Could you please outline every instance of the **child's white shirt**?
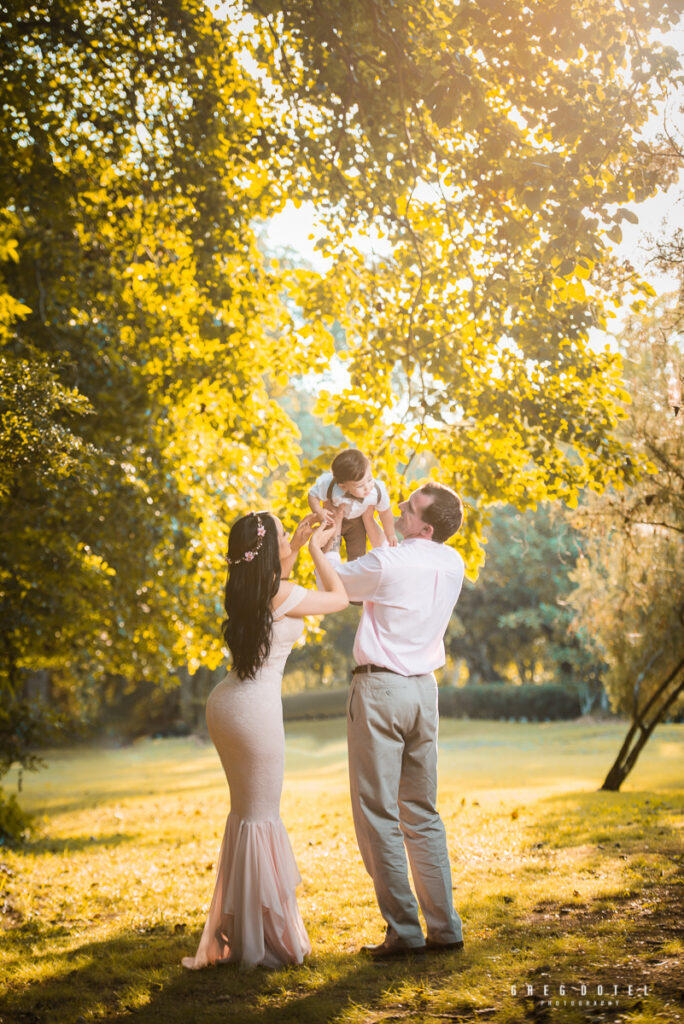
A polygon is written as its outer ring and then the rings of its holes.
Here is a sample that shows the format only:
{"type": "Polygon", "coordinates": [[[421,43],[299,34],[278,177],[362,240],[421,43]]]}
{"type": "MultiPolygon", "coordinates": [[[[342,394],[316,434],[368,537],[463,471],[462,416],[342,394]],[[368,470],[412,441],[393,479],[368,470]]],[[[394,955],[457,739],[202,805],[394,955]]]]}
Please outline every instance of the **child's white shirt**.
{"type": "MultiPolygon", "coordinates": [[[[350,519],[360,517],[369,507],[374,506],[380,513],[390,508],[390,498],[385,484],[381,481],[374,478],[372,488],[368,496],[362,499],[349,494],[338,484],[334,482],[330,500],[334,506],[346,505],[345,518],[350,519]],[[378,501],[378,488],[380,493],[378,501]]],[[[329,471],[320,475],[309,491],[310,495],[322,502],[327,500],[330,485],[333,480],[333,473],[329,471]]]]}

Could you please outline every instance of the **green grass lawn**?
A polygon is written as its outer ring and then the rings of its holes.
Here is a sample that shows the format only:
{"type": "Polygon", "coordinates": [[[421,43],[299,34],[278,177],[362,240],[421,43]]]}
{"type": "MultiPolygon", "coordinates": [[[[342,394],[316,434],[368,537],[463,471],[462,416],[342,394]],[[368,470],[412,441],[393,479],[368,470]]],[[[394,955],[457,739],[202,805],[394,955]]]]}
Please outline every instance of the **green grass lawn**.
{"type": "Polygon", "coordinates": [[[384,929],[355,844],[347,791],[344,721],[289,723],[283,812],[304,881],[298,896],[314,949],[304,966],[273,971],[221,967],[191,974],[179,967],[181,956],[194,952],[213,886],[216,857],[227,811],[227,789],[213,747],[191,740],[144,741],[122,749],[84,749],[50,753],[47,770],[24,777],[23,805],[36,813],[36,833],[25,849],[0,851],[0,910],[3,916],[0,965],[0,1023],[5,1024],[66,1024],[95,1021],[196,1022],[340,1022],[500,1022],[609,1021],[639,1024],[682,1022],[682,857],[681,832],[684,808],[684,726],[660,727],[621,794],[596,793],[624,733],[623,724],[513,724],[442,720],[440,802],[450,842],[456,905],[464,920],[465,952],[382,966],[370,963],[356,952],[362,943],[380,941],[384,929]]]}

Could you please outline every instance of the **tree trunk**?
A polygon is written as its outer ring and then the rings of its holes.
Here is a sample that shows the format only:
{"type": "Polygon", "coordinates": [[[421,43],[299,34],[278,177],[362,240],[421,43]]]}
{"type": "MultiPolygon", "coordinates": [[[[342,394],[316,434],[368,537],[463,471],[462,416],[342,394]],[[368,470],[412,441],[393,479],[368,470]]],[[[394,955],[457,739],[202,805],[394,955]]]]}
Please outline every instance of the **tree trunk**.
{"type": "Polygon", "coordinates": [[[640,711],[634,716],[620,750],[601,787],[602,790],[615,792],[619,790],[626,777],[633,768],[642,750],[656,726],[666,715],[668,711],[684,688],[684,677],[680,680],[671,692],[667,694],[667,689],[684,667],[684,657],[673,669],[640,711]]]}
{"type": "Polygon", "coordinates": [[[23,687],[23,698],[27,701],[39,701],[48,702],[50,697],[51,680],[49,671],[45,669],[40,670],[30,671],[25,672],[23,687]]]}

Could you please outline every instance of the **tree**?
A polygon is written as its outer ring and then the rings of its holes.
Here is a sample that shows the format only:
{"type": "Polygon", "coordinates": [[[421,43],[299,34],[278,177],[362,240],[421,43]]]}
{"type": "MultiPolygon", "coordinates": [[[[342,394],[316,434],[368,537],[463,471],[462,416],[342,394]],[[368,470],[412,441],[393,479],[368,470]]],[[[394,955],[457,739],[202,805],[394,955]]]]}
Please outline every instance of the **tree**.
{"type": "Polygon", "coordinates": [[[232,3],[221,20],[200,0],[132,0],[111,10],[92,0],[27,4],[6,0],[0,6],[3,79],[0,109],[0,319],[8,417],[15,424],[14,452],[2,469],[0,686],[5,697],[11,675],[49,668],[55,697],[70,711],[88,712],[105,677],[170,680],[177,666],[218,663],[217,596],[227,522],[261,495],[301,510],[307,483],[332,452],[298,464],[298,433],[276,396],[293,376],[326,370],[343,333],[349,385],[320,396],[319,408],[347,439],[370,450],[395,493],[427,451],[437,474],[474,498],[460,545],[475,573],[485,506],[497,500],[525,506],[556,496],[573,502],[580,488],[633,480],[637,468],[627,446],[613,436],[622,397],[619,358],[588,345],[589,327],[604,324],[615,279],[604,233],[617,238],[624,202],[650,194],[659,178],[637,136],[660,90],[678,68],[676,55],[648,34],[673,23],[679,6],[670,0],[649,0],[628,10],[597,0],[573,9],[546,1],[530,12],[522,3],[445,6],[430,0],[232,3]],[[332,262],[323,275],[268,256],[258,245],[259,227],[289,199],[316,202],[324,225],[319,246],[332,262]],[[372,258],[357,240],[362,232],[387,235],[388,249],[372,258]],[[43,388],[50,397],[44,410],[29,407],[43,388]]]}
{"type": "Polygon", "coordinates": [[[8,2],[0,7],[3,80],[0,113],[0,307],[3,432],[0,477],[0,680],[6,735],[19,735],[26,721],[25,680],[32,670],[50,669],[51,702],[82,721],[94,714],[107,677],[170,683],[179,664],[217,663],[221,656],[217,625],[226,524],[257,495],[267,474],[298,454],[295,428],[268,391],[269,376],[305,369],[303,353],[282,295],[290,274],[260,252],[255,225],[284,202],[277,164],[288,155],[257,83],[242,66],[239,32],[218,25],[202,1],[131,3],[111,10],[89,0],[67,0],[45,6],[8,2]]]}
{"type": "MultiPolygon", "coordinates": [[[[668,80],[682,73],[675,51],[650,36],[678,19],[677,4],[660,0],[627,7],[600,0],[580,5],[482,2],[455,6],[417,0],[332,0],[323,4],[255,0],[265,68],[284,101],[300,149],[299,195],[320,205],[320,249],[331,261],[329,270],[301,296],[307,316],[334,312],[347,334],[348,385],[322,394],[319,409],[351,439],[377,453],[384,472],[398,487],[414,452],[431,451],[436,474],[479,501],[460,543],[475,570],[483,506],[507,500],[524,509],[546,498],[575,502],[581,489],[632,480],[636,468],[632,454],[612,437],[623,399],[619,356],[589,343],[590,328],[604,327],[621,290],[609,245],[620,237],[620,222],[636,218],[622,204],[649,195],[668,170],[656,162],[639,132],[668,80]]],[[[632,273],[621,279],[625,287],[637,284],[632,273]]]]}
{"type": "Polygon", "coordinates": [[[554,681],[579,692],[584,708],[589,711],[601,694],[601,662],[585,630],[578,633],[571,628],[574,613],[567,600],[573,585],[571,576],[580,552],[580,536],[562,509],[542,503],[537,509],[521,513],[509,505],[493,509],[487,537],[486,569],[475,586],[466,581],[446,638],[447,648],[452,658],[466,660],[469,682],[487,682],[514,678],[521,684],[554,681]]]}
{"type": "Polygon", "coordinates": [[[580,520],[588,536],[588,546],[573,576],[578,588],[569,596],[583,626],[594,633],[608,664],[606,683],[613,707],[629,715],[630,725],[622,747],[601,788],[618,791],[658,723],[677,708],[684,688],[684,604],[681,597],[684,574],[684,445],[681,410],[683,293],[661,299],[631,319],[621,339],[630,381],[631,404],[629,421],[624,428],[637,442],[646,473],[639,483],[620,492],[612,491],[590,501],[580,520]]]}

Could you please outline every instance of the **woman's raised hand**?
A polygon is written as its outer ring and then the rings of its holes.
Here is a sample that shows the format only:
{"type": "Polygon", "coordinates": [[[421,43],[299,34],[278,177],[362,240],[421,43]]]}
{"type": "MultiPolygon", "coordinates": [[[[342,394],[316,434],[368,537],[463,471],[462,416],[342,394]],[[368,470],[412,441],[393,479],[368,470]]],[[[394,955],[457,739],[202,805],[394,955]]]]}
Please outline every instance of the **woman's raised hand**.
{"type": "Polygon", "coordinates": [[[292,550],[299,550],[309,539],[312,533],[313,525],[317,520],[318,516],[314,513],[310,513],[302,519],[294,531],[290,540],[290,546],[292,550]]]}
{"type": "Polygon", "coordinates": [[[334,536],[338,531],[338,527],[336,521],[326,521],[321,524],[311,535],[309,542],[310,549],[315,549],[320,552],[334,536]]]}

